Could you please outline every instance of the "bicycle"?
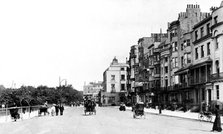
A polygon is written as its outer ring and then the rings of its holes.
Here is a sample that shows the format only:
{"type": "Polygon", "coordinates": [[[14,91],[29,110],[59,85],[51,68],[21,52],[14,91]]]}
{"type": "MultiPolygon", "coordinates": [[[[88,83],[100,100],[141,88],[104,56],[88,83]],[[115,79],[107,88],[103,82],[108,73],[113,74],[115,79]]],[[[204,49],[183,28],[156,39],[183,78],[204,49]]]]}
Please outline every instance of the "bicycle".
{"type": "Polygon", "coordinates": [[[198,115],[198,119],[201,121],[206,121],[211,122],[212,120],[212,113],[210,112],[200,112],[198,115]]]}

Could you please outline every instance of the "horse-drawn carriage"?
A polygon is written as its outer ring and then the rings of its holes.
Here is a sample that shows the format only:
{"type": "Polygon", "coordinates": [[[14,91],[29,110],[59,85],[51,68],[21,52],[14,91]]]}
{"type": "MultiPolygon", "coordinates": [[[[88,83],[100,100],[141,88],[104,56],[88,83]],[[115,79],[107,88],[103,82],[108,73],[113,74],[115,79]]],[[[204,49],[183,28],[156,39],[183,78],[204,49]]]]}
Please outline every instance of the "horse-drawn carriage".
{"type": "Polygon", "coordinates": [[[92,114],[94,114],[92,113],[96,114],[96,108],[95,110],[96,104],[94,101],[88,100],[86,102],[85,100],[84,106],[84,110],[85,116],[88,112],[90,116],[92,114]]]}
{"type": "Polygon", "coordinates": [[[139,102],[135,104],[133,108],[133,118],[137,118],[135,117],[140,116],[142,117],[143,115],[145,119],[144,106],[145,108],[144,103],[140,102],[139,102]]]}

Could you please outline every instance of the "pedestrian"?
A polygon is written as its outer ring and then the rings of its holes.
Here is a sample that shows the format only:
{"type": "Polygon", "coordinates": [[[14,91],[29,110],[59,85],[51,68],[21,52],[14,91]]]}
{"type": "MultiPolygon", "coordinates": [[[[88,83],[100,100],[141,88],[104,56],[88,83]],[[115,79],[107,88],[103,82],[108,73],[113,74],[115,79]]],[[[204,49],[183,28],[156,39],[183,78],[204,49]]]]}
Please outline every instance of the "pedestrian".
{"type": "Polygon", "coordinates": [[[221,120],[219,112],[219,105],[215,105],[215,113],[216,117],[214,122],[213,125],[212,131],[216,131],[221,132],[222,131],[221,124],[221,120]]]}
{"type": "Polygon", "coordinates": [[[62,104],[59,108],[60,112],[60,115],[63,115],[64,107],[62,104]]]}
{"type": "Polygon", "coordinates": [[[59,107],[57,103],[55,106],[56,117],[57,116],[58,116],[59,111],[59,107]]]}
{"type": "Polygon", "coordinates": [[[159,104],[159,114],[163,113],[162,112],[162,106],[163,105],[159,104]]]}

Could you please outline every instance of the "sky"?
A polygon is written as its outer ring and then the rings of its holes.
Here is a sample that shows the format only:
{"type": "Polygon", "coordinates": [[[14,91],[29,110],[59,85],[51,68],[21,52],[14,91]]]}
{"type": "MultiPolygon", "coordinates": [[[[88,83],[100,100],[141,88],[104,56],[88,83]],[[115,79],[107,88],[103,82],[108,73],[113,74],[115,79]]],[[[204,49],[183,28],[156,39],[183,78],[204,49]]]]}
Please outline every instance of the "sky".
{"type": "Polygon", "coordinates": [[[61,79],[61,85],[65,84],[65,80],[77,90],[83,90],[84,83],[103,81],[103,73],[109,66],[112,60],[115,56],[120,62],[124,62],[129,55],[130,47],[137,44],[138,39],[142,37],[149,37],[151,33],[159,33],[162,27],[162,32],[166,32],[167,27],[167,23],[176,20],[179,12],[185,12],[188,4],[199,4],[202,12],[210,12],[210,6],[220,6],[221,0],[131,0],[0,0],[0,84],[8,88],[18,88],[23,85],[36,87],[40,85],[45,85],[51,87],[55,87],[59,85],[59,76],[61,79]]]}

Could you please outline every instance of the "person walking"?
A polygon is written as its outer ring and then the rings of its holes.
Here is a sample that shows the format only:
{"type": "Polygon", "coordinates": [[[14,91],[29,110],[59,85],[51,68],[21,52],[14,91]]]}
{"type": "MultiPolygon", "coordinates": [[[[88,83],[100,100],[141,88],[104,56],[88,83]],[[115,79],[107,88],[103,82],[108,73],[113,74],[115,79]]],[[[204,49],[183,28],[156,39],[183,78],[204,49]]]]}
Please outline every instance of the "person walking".
{"type": "Polygon", "coordinates": [[[162,106],[160,102],[159,107],[159,114],[162,114],[162,106]]]}
{"type": "Polygon", "coordinates": [[[58,116],[59,111],[59,107],[57,103],[55,106],[56,117],[57,116],[58,116]]]}
{"type": "Polygon", "coordinates": [[[59,108],[60,112],[60,115],[63,115],[64,107],[62,104],[59,108]]]}
{"type": "Polygon", "coordinates": [[[215,113],[216,117],[214,122],[213,125],[212,131],[216,131],[221,132],[222,131],[221,124],[221,120],[219,112],[219,105],[216,105],[215,108],[215,113]]]}

